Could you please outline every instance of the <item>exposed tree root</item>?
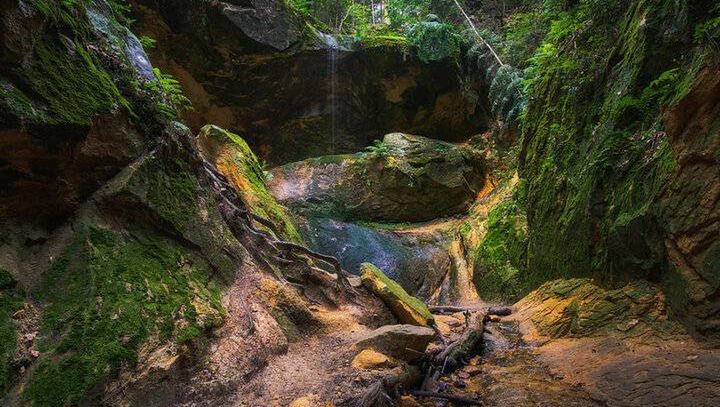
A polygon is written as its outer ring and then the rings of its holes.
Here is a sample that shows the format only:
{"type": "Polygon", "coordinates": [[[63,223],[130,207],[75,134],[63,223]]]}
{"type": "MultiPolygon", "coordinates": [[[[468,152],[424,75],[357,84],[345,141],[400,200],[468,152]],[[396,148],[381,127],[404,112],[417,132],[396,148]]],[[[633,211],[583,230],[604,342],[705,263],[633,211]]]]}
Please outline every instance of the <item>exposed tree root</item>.
{"type": "Polygon", "coordinates": [[[319,253],[299,244],[279,239],[280,234],[273,222],[251,211],[236,193],[223,174],[206,161],[202,160],[204,171],[222,205],[227,207],[227,211],[223,211],[227,221],[236,235],[246,231],[260,240],[278,254],[271,257],[280,263],[290,264],[296,261],[288,258],[290,253],[303,255],[331,266],[335,273],[337,280],[337,286],[351,292],[356,292],[347,279],[349,273],[343,270],[339,262],[335,257],[319,253]],[[270,232],[257,228],[254,222],[266,227],[270,232]],[[238,220],[243,220],[242,224],[238,224],[238,220]]]}
{"type": "Polygon", "coordinates": [[[356,407],[392,407],[394,404],[393,400],[385,391],[383,380],[378,380],[369,386],[362,396],[356,404],[356,407]]]}

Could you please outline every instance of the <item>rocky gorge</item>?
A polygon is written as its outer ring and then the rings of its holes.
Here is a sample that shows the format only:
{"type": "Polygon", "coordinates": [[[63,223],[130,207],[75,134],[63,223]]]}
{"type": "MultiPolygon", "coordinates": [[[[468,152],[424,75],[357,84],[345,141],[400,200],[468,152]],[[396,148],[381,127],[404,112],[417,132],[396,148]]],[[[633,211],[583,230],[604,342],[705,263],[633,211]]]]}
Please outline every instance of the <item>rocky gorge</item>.
{"type": "Polygon", "coordinates": [[[578,1],[382,2],[384,12],[360,1],[0,0],[0,399],[4,405],[213,406],[595,406],[715,406],[720,399],[720,6],[713,1],[578,1]]]}

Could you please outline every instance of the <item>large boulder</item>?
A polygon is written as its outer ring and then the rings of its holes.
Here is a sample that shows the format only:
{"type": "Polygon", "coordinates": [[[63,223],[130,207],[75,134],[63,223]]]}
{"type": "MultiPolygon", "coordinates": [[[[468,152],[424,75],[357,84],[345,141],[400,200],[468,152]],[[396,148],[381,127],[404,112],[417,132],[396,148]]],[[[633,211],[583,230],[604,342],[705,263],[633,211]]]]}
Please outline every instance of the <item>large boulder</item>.
{"type": "Polygon", "coordinates": [[[517,311],[515,317],[520,320],[528,333],[546,337],[580,337],[593,336],[610,332],[628,336],[634,336],[650,331],[671,333],[678,329],[678,325],[669,320],[664,296],[658,288],[643,280],[630,283],[620,289],[606,289],[599,286],[589,279],[569,279],[548,282],[532,292],[516,304],[517,311]]]}
{"type": "Polygon", "coordinates": [[[273,180],[268,184],[276,198],[281,202],[303,213],[317,217],[328,217],[347,220],[365,220],[391,222],[414,222],[434,219],[463,212],[471,205],[485,181],[482,156],[478,151],[466,145],[447,143],[423,137],[399,133],[387,134],[383,141],[368,152],[354,154],[314,158],[273,169],[273,180]]]}
{"type": "Polygon", "coordinates": [[[380,353],[403,360],[410,361],[418,359],[424,353],[426,348],[435,338],[435,334],[432,329],[425,327],[420,327],[412,325],[386,325],[371,332],[362,337],[356,343],[356,347],[360,349],[372,349],[380,353]]]}
{"type": "Polygon", "coordinates": [[[361,265],[361,278],[364,286],[381,298],[400,322],[420,326],[428,326],[434,323],[433,316],[422,301],[410,295],[396,282],[387,277],[380,269],[369,263],[365,263],[361,265]]]}

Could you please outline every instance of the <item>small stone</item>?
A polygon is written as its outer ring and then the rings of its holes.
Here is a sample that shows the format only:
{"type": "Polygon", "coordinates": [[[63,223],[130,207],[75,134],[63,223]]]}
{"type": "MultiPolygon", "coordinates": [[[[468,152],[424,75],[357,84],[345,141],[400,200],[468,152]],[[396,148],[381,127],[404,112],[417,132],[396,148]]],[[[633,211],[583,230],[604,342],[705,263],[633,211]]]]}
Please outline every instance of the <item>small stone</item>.
{"type": "Polygon", "coordinates": [[[40,356],[40,352],[36,350],[31,350],[30,353],[32,357],[36,358],[40,356]]]}
{"type": "Polygon", "coordinates": [[[465,388],[466,386],[466,382],[462,379],[458,379],[454,381],[454,386],[458,388],[465,388]]]}
{"type": "Polygon", "coordinates": [[[315,407],[321,405],[319,396],[315,394],[309,394],[294,400],[290,403],[290,407],[315,407]]]}
{"type": "Polygon", "coordinates": [[[496,315],[492,315],[491,317],[490,315],[490,321],[496,323],[501,321],[501,319],[500,317],[496,315]]]}
{"type": "Polygon", "coordinates": [[[402,407],[422,407],[422,405],[415,400],[412,396],[402,396],[399,401],[399,406],[402,407]]]}
{"type": "MultiPolygon", "coordinates": [[[[369,349],[365,349],[358,354],[352,361],[352,367],[359,369],[377,369],[390,368],[395,366],[398,364],[388,356],[376,351],[369,349]]],[[[358,381],[359,377],[355,379],[358,381]]]]}

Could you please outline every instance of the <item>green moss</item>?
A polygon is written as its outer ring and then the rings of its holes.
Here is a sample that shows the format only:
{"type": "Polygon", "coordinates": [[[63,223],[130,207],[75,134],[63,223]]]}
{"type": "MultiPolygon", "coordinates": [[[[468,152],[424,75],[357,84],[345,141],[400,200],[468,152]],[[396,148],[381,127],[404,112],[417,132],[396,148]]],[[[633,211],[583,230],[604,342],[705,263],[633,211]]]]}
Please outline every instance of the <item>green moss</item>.
{"type": "Polygon", "coordinates": [[[406,48],[409,46],[409,42],[405,36],[397,35],[369,35],[361,37],[360,41],[360,45],[364,48],[391,47],[397,47],[406,48]]]}
{"type": "Polygon", "coordinates": [[[0,400],[9,389],[12,383],[12,373],[10,364],[16,349],[16,328],[12,318],[13,313],[22,308],[23,293],[12,276],[6,271],[0,268],[0,344],[3,344],[0,348],[0,400]]]}
{"type": "Polygon", "coordinates": [[[56,38],[46,38],[36,46],[33,64],[21,73],[36,94],[40,95],[47,108],[48,121],[52,124],[71,124],[88,125],[96,114],[109,112],[113,109],[121,107],[130,110],[129,105],[121,95],[108,73],[101,68],[79,42],[64,42],[56,38]]]}
{"type": "Polygon", "coordinates": [[[427,321],[433,321],[434,318],[423,301],[409,294],[396,282],[390,278],[377,267],[370,263],[362,263],[360,267],[362,277],[364,281],[369,278],[375,278],[381,282],[391,294],[393,298],[395,298],[409,306],[427,321]]]}
{"type": "Polygon", "coordinates": [[[235,240],[224,221],[212,196],[200,186],[188,164],[179,158],[174,159],[158,157],[147,157],[135,166],[132,171],[125,172],[125,177],[112,184],[108,192],[112,199],[134,204],[129,222],[135,225],[139,218],[146,224],[155,226],[164,232],[183,239],[200,248],[204,256],[218,274],[219,279],[230,280],[235,272],[235,264],[224,249],[235,240]]]}
{"type": "Polygon", "coordinates": [[[487,232],[482,242],[475,253],[475,269],[473,275],[474,282],[481,297],[486,300],[493,301],[515,301],[535,287],[530,286],[527,281],[527,252],[528,232],[524,209],[520,201],[519,193],[512,197],[499,203],[490,211],[487,221],[487,232]]]}
{"type": "Polygon", "coordinates": [[[208,265],[194,253],[165,238],[140,230],[127,235],[95,227],[86,227],[64,254],[54,262],[36,295],[48,304],[42,318],[39,349],[44,355],[29,381],[24,397],[35,405],[58,406],[80,403],[91,389],[95,389],[125,366],[131,366],[136,362],[138,347],[151,335],[163,341],[184,342],[218,323],[224,312],[220,300],[220,288],[209,277],[208,265]]]}
{"type": "Polygon", "coordinates": [[[265,182],[267,175],[259,161],[246,142],[239,136],[215,126],[206,126],[200,131],[207,137],[222,145],[230,144],[232,151],[232,165],[228,167],[228,170],[236,171],[239,180],[247,181],[247,185],[242,185],[240,193],[244,194],[243,198],[253,212],[273,222],[282,232],[284,238],[297,242],[302,241],[289,212],[276,201],[269,191],[265,182]]]}
{"type": "Polygon", "coordinates": [[[685,2],[651,2],[636,0],[629,3],[582,0],[574,6],[554,11],[547,36],[532,60],[529,72],[530,101],[523,128],[524,141],[521,174],[528,182],[527,216],[530,229],[528,252],[529,284],[535,286],[552,278],[572,276],[597,276],[609,283],[636,278],[654,279],[666,266],[654,202],[675,169],[675,163],[662,127],[661,110],[689,88],[687,77],[694,76],[691,30],[693,18],[702,18],[698,8],[685,2]]]}

